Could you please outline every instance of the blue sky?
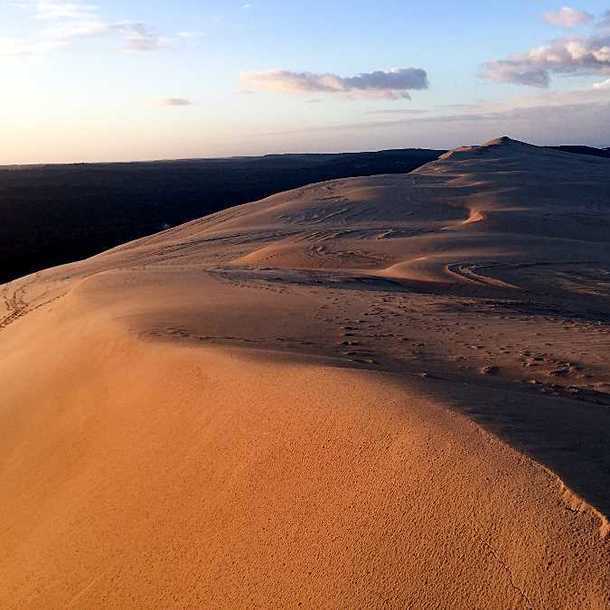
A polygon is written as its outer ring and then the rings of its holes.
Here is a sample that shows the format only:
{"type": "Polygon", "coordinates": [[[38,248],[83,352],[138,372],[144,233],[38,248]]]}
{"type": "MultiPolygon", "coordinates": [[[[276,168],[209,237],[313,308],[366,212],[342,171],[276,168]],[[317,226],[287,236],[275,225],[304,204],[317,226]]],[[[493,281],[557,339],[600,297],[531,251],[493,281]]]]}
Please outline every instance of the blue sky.
{"type": "Polygon", "coordinates": [[[480,142],[505,133],[540,144],[575,143],[610,146],[610,2],[585,1],[570,6],[544,0],[493,0],[464,2],[348,1],[296,3],[276,0],[207,1],[25,0],[3,0],[3,18],[0,24],[0,60],[4,82],[0,118],[0,163],[118,160],[319,151],[369,150],[397,147],[446,147],[480,142]]]}

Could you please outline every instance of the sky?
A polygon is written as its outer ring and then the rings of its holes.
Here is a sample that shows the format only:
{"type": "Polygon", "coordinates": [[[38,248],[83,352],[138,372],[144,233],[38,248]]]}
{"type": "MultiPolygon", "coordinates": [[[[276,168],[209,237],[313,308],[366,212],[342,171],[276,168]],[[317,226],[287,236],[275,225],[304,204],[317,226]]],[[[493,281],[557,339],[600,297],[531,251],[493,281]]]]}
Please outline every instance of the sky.
{"type": "Polygon", "coordinates": [[[610,147],[610,1],[584,1],[571,5],[544,0],[438,0],[426,3],[403,0],[312,0],[302,3],[279,0],[129,0],[0,0],[0,62],[2,81],[0,108],[0,164],[107,161],[252,155],[287,152],[331,152],[420,147],[443,148],[480,143],[504,134],[538,144],[582,144],[610,147]]]}

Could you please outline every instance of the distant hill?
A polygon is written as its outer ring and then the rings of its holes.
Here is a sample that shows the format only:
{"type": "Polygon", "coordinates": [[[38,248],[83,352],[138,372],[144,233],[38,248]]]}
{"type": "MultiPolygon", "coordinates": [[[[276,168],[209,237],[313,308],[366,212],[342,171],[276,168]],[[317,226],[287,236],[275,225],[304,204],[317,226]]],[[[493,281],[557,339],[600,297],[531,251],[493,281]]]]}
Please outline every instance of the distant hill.
{"type": "Polygon", "coordinates": [[[376,152],[338,154],[295,154],[232,158],[129,163],[20,166],[0,167],[0,261],[0,283],[41,269],[87,257],[117,245],[220,210],[314,182],[347,177],[409,172],[426,163],[436,159],[445,151],[405,149],[376,152]]]}
{"type": "Polygon", "coordinates": [[[610,158],[610,147],[606,148],[598,148],[586,146],[566,145],[551,147],[552,148],[566,152],[581,154],[599,157],[610,158]]]}

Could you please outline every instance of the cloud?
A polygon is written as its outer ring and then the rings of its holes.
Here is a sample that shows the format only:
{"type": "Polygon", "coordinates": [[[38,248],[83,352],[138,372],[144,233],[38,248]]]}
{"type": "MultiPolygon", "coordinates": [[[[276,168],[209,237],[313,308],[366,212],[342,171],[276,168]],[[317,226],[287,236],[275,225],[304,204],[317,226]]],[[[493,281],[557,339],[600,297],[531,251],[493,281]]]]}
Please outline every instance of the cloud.
{"type": "Polygon", "coordinates": [[[548,87],[550,83],[550,76],[548,70],[542,67],[538,67],[525,60],[510,59],[488,62],[483,66],[482,77],[491,81],[515,84],[538,87],[548,87]]]}
{"type": "Polygon", "coordinates": [[[125,23],[110,25],[111,29],[122,34],[124,42],[124,49],[130,51],[142,52],[153,51],[165,48],[169,45],[169,39],[162,37],[153,31],[144,24],[138,23],[125,22],[125,23]]]}
{"type": "Polygon", "coordinates": [[[343,77],[330,73],[319,74],[308,72],[295,72],[284,70],[277,70],[245,73],[241,75],[242,84],[251,89],[292,93],[309,93],[344,94],[350,97],[381,97],[391,99],[410,99],[409,90],[420,90],[427,89],[429,85],[426,70],[414,68],[403,68],[386,71],[376,71],[368,73],[363,73],[350,77],[343,77]]]}
{"type": "Polygon", "coordinates": [[[172,98],[167,98],[162,101],[162,105],[169,107],[179,107],[192,106],[193,102],[189,99],[185,98],[171,97],[172,98]]]}
{"type": "Polygon", "coordinates": [[[57,42],[59,47],[66,46],[76,39],[90,38],[107,35],[111,32],[111,26],[101,20],[92,18],[87,20],[60,21],[47,26],[40,34],[38,41],[57,42]]]}
{"type": "Polygon", "coordinates": [[[479,105],[476,103],[458,103],[454,104],[441,104],[434,107],[439,110],[448,111],[452,111],[457,110],[462,111],[476,109],[479,105]]]}
{"type": "Polygon", "coordinates": [[[494,81],[538,87],[548,87],[551,81],[551,75],[556,74],[573,75],[610,74],[610,35],[565,38],[556,40],[547,45],[534,48],[525,53],[501,60],[493,61],[483,64],[482,77],[494,81]]]}
{"type": "Polygon", "coordinates": [[[593,84],[593,88],[597,90],[603,90],[610,89],[610,79],[604,81],[595,83],[593,84]]]}
{"type": "Polygon", "coordinates": [[[97,6],[76,1],[50,0],[39,0],[35,3],[36,15],[36,19],[47,20],[65,19],[82,20],[86,20],[96,18],[98,10],[97,6]]]}
{"type": "Polygon", "coordinates": [[[554,26],[569,29],[592,22],[594,18],[590,13],[566,6],[564,6],[558,11],[550,11],[545,13],[544,17],[546,22],[554,26]]]}
{"type": "Polygon", "coordinates": [[[65,45],[61,40],[48,41],[32,41],[25,39],[4,37],[0,39],[0,57],[26,57],[36,55],[42,55],[65,45]]]}
{"type": "Polygon", "coordinates": [[[117,36],[122,40],[122,49],[128,51],[155,51],[169,46],[169,39],[161,36],[143,23],[133,22],[113,22],[103,19],[96,5],[83,2],[79,0],[33,0],[14,3],[11,5],[30,12],[32,20],[40,26],[35,35],[29,38],[0,38],[0,56],[13,56],[44,55],[53,50],[69,47],[76,39],[117,36]]]}
{"type": "Polygon", "coordinates": [[[401,108],[399,109],[387,109],[371,110],[366,112],[365,114],[370,115],[419,115],[427,113],[429,111],[422,109],[407,109],[401,108]]]}

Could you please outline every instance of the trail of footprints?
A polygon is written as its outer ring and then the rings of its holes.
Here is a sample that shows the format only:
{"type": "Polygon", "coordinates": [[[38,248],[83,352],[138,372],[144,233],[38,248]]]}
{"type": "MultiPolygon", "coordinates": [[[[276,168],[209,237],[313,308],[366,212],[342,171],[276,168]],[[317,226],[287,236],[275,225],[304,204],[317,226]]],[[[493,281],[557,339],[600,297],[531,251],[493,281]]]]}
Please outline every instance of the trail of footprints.
{"type": "Polygon", "coordinates": [[[6,313],[0,320],[0,331],[4,329],[22,317],[63,297],[65,293],[62,293],[50,298],[44,298],[49,292],[45,292],[37,298],[41,301],[34,304],[25,300],[28,287],[34,283],[35,278],[29,282],[23,282],[14,290],[12,282],[3,286],[1,295],[6,313]]]}
{"type": "MultiPolygon", "coordinates": [[[[579,361],[553,355],[553,332],[576,332],[580,337],[610,332],[606,325],[535,316],[528,313],[507,315],[501,307],[472,299],[447,298],[440,303],[438,296],[337,287],[317,278],[309,284],[302,278],[295,284],[288,278],[233,277],[225,279],[248,289],[271,290],[280,297],[296,288],[322,302],[313,315],[311,336],[277,336],[270,339],[279,349],[323,354],[334,353],[339,358],[360,366],[416,372],[427,378],[442,376],[460,379],[478,377],[486,383],[513,382],[522,384],[523,389],[559,397],[565,397],[610,405],[610,383],[591,375],[579,361]],[[520,329],[521,337],[513,337],[513,343],[508,341],[516,327],[520,329]],[[537,330],[527,334],[527,344],[522,340],[530,325],[537,330]],[[546,325],[541,333],[540,322],[546,325]]],[[[266,342],[234,337],[196,337],[200,340],[258,344],[262,346],[266,342]]],[[[565,344],[566,338],[562,337],[559,342],[565,344]]]]}
{"type": "MultiPolygon", "coordinates": [[[[327,297],[327,304],[320,309],[319,320],[334,326],[337,339],[335,347],[339,354],[357,364],[374,365],[396,364],[419,369],[423,377],[434,377],[438,372],[430,374],[439,364],[443,366],[443,373],[473,375],[506,381],[516,382],[548,396],[571,398],[610,406],[610,383],[591,374],[582,363],[558,357],[548,350],[553,347],[553,342],[545,341],[545,332],[532,332],[531,344],[538,347],[516,346],[498,340],[505,335],[472,320],[456,320],[454,315],[436,315],[428,302],[421,308],[422,314],[417,311],[418,296],[369,293],[365,296],[350,294],[346,291],[332,291],[327,297]],[[346,302],[349,298],[352,306],[360,300],[362,312],[357,316],[349,316],[346,302]],[[518,368],[522,372],[516,376],[505,375],[503,362],[508,361],[509,369],[518,368]],[[447,371],[447,363],[453,364],[453,371],[447,371]],[[548,351],[539,351],[539,345],[544,345],[548,351]],[[451,344],[462,349],[452,350],[451,344]]],[[[608,334],[608,328],[595,325],[553,320],[563,330],[571,330],[581,334],[595,332],[608,334]]],[[[519,323],[536,322],[536,318],[513,316],[519,323]]],[[[506,316],[495,316],[498,321],[506,316]]]]}

